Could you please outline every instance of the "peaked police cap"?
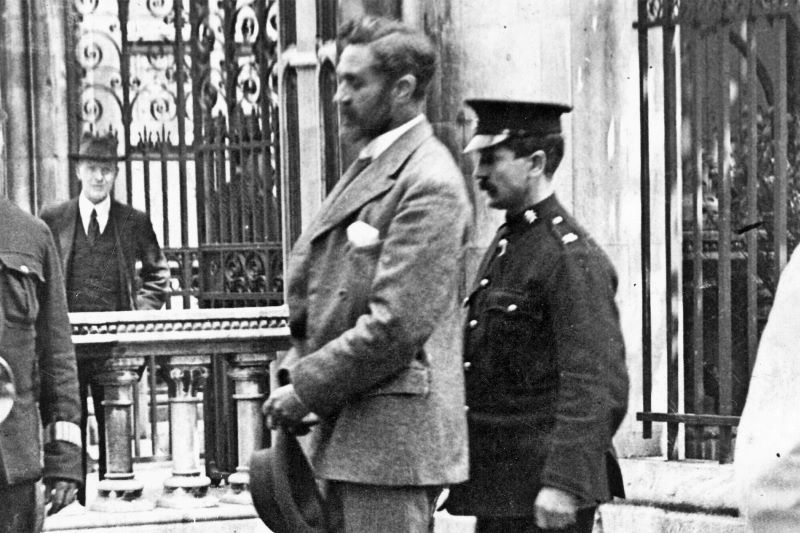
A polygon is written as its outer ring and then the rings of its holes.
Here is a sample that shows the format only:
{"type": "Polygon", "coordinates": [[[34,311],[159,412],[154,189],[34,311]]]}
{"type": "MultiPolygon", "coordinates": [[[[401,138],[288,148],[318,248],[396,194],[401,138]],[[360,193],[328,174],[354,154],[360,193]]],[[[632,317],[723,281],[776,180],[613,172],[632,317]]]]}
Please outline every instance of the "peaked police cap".
{"type": "Polygon", "coordinates": [[[466,153],[494,146],[514,137],[535,137],[561,133],[560,116],[564,113],[571,111],[571,107],[565,104],[544,102],[531,102],[491,99],[469,99],[464,102],[475,111],[478,121],[474,136],[463,151],[466,153]]]}

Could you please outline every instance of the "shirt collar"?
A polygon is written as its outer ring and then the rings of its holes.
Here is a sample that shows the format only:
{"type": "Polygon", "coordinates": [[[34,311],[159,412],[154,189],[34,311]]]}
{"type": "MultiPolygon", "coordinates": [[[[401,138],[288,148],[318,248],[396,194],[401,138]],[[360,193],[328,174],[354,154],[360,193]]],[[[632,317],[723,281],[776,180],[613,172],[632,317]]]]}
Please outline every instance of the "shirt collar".
{"type": "Polygon", "coordinates": [[[91,217],[91,213],[93,209],[97,211],[97,217],[100,233],[104,231],[109,218],[111,203],[110,195],[108,196],[98,204],[93,204],[82,192],[79,196],[78,203],[81,219],[84,229],[88,233],[88,228],[91,217]]]}
{"type": "Polygon", "coordinates": [[[424,120],[425,115],[421,113],[419,115],[405,123],[393,129],[378,136],[368,143],[359,153],[359,159],[366,158],[374,160],[385,151],[405,133],[424,120]]]}

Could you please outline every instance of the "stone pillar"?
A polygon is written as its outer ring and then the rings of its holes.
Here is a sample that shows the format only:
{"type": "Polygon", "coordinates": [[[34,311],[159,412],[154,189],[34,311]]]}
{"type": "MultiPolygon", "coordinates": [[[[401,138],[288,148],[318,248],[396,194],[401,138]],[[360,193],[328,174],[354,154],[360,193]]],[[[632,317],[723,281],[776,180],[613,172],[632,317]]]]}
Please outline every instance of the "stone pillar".
{"type": "Polygon", "coordinates": [[[0,5],[0,64],[2,68],[0,79],[0,90],[3,96],[2,106],[8,118],[5,124],[7,188],[6,192],[9,199],[25,211],[34,212],[35,184],[35,156],[32,143],[33,135],[30,117],[30,93],[28,89],[30,80],[30,42],[28,37],[30,29],[30,5],[22,0],[4,0],[0,5]]]}
{"type": "Polygon", "coordinates": [[[296,169],[294,174],[290,171],[282,172],[282,184],[284,212],[284,239],[287,253],[289,246],[309,224],[318,210],[324,196],[324,183],[321,141],[323,137],[320,124],[319,105],[319,81],[318,77],[319,61],[317,53],[318,35],[316,26],[317,4],[314,0],[302,0],[292,3],[295,14],[295,42],[282,42],[279,54],[278,77],[280,81],[281,113],[285,115],[296,113],[297,119],[295,124],[282,120],[280,134],[282,141],[299,146],[295,156],[291,150],[281,150],[283,169],[296,169]]]}
{"type": "Polygon", "coordinates": [[[138,381],[137,369],[144,364],[144,357],[131,357],[129,358],[111,358],[107,360],[98,381],[104,388],[103,414],[105,421],[106,453],[107,471],[104,478],[98,483],[98,495],[91,507],[92,511],[111,512],[121,512],[151,510],[155,505],[142,497],[143,484],[134,478],[131,439],[132,404],[132,389],[138,381]]]}
{"type": "Polygon", "coordinates": [[[7,114],[9,119],[5,124],[5,137],[8,142],[5,149],[0,148],[0,195],[6,193],[13,202],[27,211],[35,213],[40,206],[68,198],[69,186],[67,152],[68,137],[65,34],[67,2],[28,2],[24,0],[4,0],[0,5],[0,120],[7,114]]]}
{"type": "Polygon", "coordinates": [[[228,477],[229,488],[222,501],[228,503],[251,505],[249,465],[250,457],[254,451],[261,448],[264,436],[264,421],[261,408],[266,397],[269,357],[265,354],[243,354],[236,357],[229,375],[235,381],[235,391],[233,397],[237,407],[238,447],[238,465],[235,472],[228,477]]]}
{"type": "Polygon", "coordinates": [[[74,178],[69,175],[68,148],[70,111],[67,101],[67,56],[75,51],[66,49],[67,39],[65,31],[72,31],[72,26],[67,24],[68,2],[30,2],[32,47],[31,52],[32,88],[31,107],[34,124],[36,167],[36,208],[68,199],[70,183],[74,178]]]}
{"type": "Polygon", "coordinates": [[[169,358],[167,365],[169,378],[171,382],[169,403],[170,415],[170,431],[172,447],[173,469],[172,476],[164,481],[164,492],[157,502],[158,506],[174,508],[191,508],[210,507],[218,504],[217,498],[209,494],[210,479],[201,472],[200,465],[199,434],[197,427],[198,392],[202,389],[209,372],[210,356],[174,356],[169,358]]]}

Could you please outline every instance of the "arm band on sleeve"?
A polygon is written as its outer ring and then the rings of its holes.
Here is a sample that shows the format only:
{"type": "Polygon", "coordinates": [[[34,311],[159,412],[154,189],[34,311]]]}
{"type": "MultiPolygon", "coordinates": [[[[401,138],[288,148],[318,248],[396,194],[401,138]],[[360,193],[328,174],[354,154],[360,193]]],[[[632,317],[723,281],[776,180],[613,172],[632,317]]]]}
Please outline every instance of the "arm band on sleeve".
{"type": "Polygon", "coordinates": [[[57,440],[71,443],[80,447],[82,444],[81,431],[80,426],[74,423],[66,421],[57,421],[48,425],[44,433],[44,437],[45,443],[57,440]]]}

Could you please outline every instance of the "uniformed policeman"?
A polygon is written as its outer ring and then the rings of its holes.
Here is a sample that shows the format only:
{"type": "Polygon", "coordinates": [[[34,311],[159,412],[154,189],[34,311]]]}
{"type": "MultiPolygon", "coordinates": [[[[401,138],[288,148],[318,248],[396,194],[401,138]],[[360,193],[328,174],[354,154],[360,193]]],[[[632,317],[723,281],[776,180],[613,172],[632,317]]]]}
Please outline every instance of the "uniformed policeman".
{"type": "Polygon", "coordinates": [[[474,176],[492,208],[506,210],[506,219],[484,257],[475,282],[464,303],[468,307],[464,359],[470,443],[470,482],[453,487],[445,506],[451,513],[477,515],[477,533],[560,531],[591,532],[597,504],[623,494],[621,477],[611,441],[626,411],[628,382],[623,343],[615,297],[617,277],[608,257],[554,196],[553,176],[563,156],[564,146],[559,116],[571,109],[565,105],[480,99],[466,101],[478,115],[478,130],[464,151],[479,154],[474,176]]]}
{"type": "Polygon", "coordinates": [[[0,198],[0,288],[0,357],[6,360],[14,377],[15,399],[7,418],[0,423],[0,533],[27,533],[40,531],[45,502],[51,502],[49,513],[53,514],[75,500],[77,489],[82,484],[80,412],[75,354],[72,342],[64,284],[54,241],[45,223],[24,212],[6,199],[0,198]],[[43,476],[46,491],[42,499],[37,482],[43,476]]]}

